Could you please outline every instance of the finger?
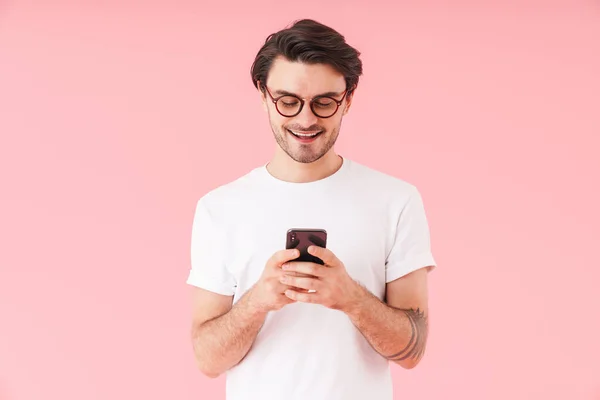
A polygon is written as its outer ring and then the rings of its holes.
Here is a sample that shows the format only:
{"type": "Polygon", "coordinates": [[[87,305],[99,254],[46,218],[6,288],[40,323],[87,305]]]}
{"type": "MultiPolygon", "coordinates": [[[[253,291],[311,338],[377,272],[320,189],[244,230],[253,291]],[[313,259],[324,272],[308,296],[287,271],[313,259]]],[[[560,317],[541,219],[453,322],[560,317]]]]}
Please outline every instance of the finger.
{"type": "Polygon", "coordinates": [[[290,286],[297,288],[309,290],[317,290],[320,285],[320,283],[317,279],[305,277],[296,277],[284,275],[280,279],[281,283],[290,286]]]}
{"type": "Polygon", "coordinates": [[[316,292],[313,290],[304,289],[293,287],[287,286],[286,290],[294,290],[299,292],[300,293],[309,293],[316,292]]]}
{"type": "Polygon", "coordinates": [[[316,293],[302,293],[292,289],[290,289],[285,291],[284,295],[285,295],[289,298],[298,302],[311,303],[318,303],[318,298],[316,293]]]}
{"type": "Polygon", "coordinates": [[[289,289],[294,289],[303,292],[308,292],[308,289],[303,289],[290,286],[291,285],[284,284],[281,282],[276,282],[277,286],[276,291],[281,294],[284,294],[285,291],[289,289]]]}
{"type": "MultiPolygon", "coordinates": [[[[282,274],[293,276],[306,277],[315,277],[314,275],[303,273],[292,271],[286,271],[282,274]]],[[[287,264],[283,264],[284,266],[287,264]]]]}
{"type": "Polygon", "coordinates": [[[269,264],[279,267],[284,263],[290,260],[297,258],[299,255],[299,250],[295,249],[288,249],[282,250],[277,252],[272,255],[269,261],[269,264]]]}
{"type": "Polygon", "coordinates": [[[282,284],[281,288],[280,293],[284,295],[286,290],[295,290],[302,293],[307,293],[311,292],[307,289],[303,289],[282,284]]]}
{"type": "Polygon", "coordinates": [[[322,265],[310,262],[295,262],[287,262],[282,265],[282,269],[287,272],[295,272],[318,277],[322,277],[326,271],[322,265]]]}
{"type": "Polygon", "coordinates": [[[332,251],[326,248],[312,245],[307,249],[310,254],[322,260],[326,265],[331,266],[337,266],[341,265],[340,260],[334,255],[332,251]]]}

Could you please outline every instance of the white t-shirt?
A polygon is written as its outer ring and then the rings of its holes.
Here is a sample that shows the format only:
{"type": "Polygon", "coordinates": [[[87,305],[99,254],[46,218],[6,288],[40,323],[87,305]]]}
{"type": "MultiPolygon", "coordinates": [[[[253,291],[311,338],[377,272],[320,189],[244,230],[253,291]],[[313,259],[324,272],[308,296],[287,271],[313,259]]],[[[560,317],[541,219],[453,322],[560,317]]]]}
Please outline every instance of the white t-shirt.
{"type": "MultiPolygon", "coordinates": [[[[338,171],[325,179],[307,183],[290,183],[273,178],[264,165],[229,183],[212,190],[198,200],[193,223],[191,250],[191,268],[187,283],[221,294],[234,296],[234,303],[258,280],[269,257],[274,253],[285,248],[287,230],[291,228],[317,228],[327,230],[327,247],[344,263],[349,275],[383,300],[386,283],[422,267],[436,265],[430,247],[429,229],[421,197],[416,187],[404,181],[364,166],[346,158],[338,171]]],[[[251,349],[243,361],[226,373],[227,400],[392,400],[392,383],[388,361],[376,352],[344,313],[315,304],[293,303],[269,314],[251,349]]]]}

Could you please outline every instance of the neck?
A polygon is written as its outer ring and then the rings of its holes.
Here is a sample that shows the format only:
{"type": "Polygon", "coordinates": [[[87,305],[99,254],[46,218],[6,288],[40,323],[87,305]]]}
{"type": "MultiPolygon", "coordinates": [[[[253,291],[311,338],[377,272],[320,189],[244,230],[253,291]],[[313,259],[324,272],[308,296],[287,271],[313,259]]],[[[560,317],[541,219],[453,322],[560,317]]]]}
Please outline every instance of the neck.
{"type": "Polygon", "coordinates": [[[311,182],[326,178],[339,170],[343,162],[342,158],[331,149],[331,150],[317,161],[310,163],[299,163],[292,159],[286,154],[276,153],[266,167],[268,172],[274,177],[283,181],[297,183],[304,183],[311,182]]]}

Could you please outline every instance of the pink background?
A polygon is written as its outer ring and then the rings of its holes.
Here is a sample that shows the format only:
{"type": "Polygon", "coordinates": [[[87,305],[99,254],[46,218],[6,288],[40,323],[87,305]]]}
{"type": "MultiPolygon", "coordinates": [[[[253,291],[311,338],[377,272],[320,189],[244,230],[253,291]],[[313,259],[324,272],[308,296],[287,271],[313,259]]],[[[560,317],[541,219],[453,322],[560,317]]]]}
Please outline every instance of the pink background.
{"type": "Polygon", "coordinates": [[[600,399],[599,197],[600,169],[600,6],[591,2],[456,2],[453,7],[440,3],[342,2],[217,2],[219,6],[162,0],[149,2],[0,2],[0,400],[224,399],[224,378],[209,380],[196,371],[189,339],[189,240],[195,201],[208,190],[268,160],[275,142],[249,77],[250,64],[266,36],[298,18],[311,17],[333,26],[361,51],[366,68],[349,115],[345,119],[337,149],[343,155],[414,183],[421,189],[431,225],[433,250],[440,267],[432,274],[430,286],[432,329],[426,358],[410,372],[393,365],[396,399],[600,399]]]}

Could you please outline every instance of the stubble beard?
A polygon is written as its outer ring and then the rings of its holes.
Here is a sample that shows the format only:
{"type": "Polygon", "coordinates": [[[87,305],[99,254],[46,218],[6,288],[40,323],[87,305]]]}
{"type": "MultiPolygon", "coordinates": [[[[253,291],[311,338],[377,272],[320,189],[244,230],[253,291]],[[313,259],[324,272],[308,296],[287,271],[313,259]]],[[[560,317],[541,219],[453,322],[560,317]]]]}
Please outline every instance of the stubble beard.
{"type": "Polygon", "coordinates": [[[335,144],[339,134],[341,122],[331,132],[325,131],[317,138],[315,143],[306,144],[296,143],[290,143],[294,140],[283,126],[279,127],[271,122],[271,127],[275,139],[280,148],[293,160],[300,163],[311,163],[316,161],[323,157],[335,144]]]}

